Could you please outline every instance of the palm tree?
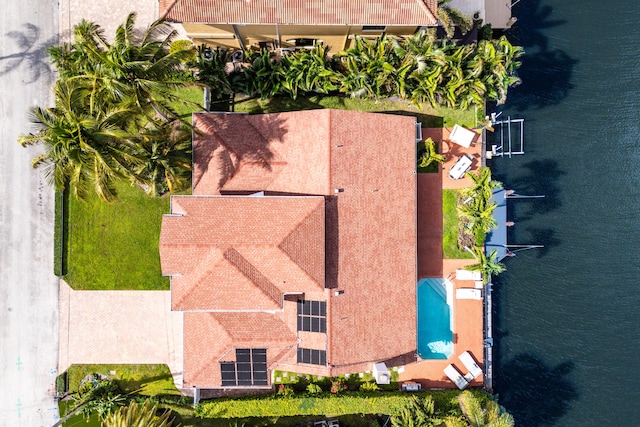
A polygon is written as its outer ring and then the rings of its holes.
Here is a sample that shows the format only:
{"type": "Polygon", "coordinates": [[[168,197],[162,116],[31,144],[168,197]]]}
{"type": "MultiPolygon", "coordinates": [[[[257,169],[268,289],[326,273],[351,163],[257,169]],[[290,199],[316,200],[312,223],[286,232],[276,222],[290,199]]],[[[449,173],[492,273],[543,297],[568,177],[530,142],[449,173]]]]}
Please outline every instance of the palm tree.
{"type": "Polygon", "coordinates": [[[126,104],[120,107],[108,106],[94,106],[87,94],[87,89],[71,81],[59,80],[54,88],[56,107],[44,109],[35,106],[31,111],[31,121],[38,126],[38,132],[19,136],[19,142],[24,146],[43,144],[45,152],[34,159],[32,163],[33,167],[44,167],[46,177],[59,190],[67,188],[79,199],[85,199],[89,191],[95,191],[103,201],[112,201],[115,197],[115,181],[130,174],[133,166],[140,161],[132,154],[127,132],[124,128],[129,117],[134,112],[126,104]]]}
{"type": "Polygon", "coordinates": [[[469,426],[474,427],[512,427],[515,425],[513,417],[499,406],[498,403],[492,400],[487,400],[484,409],[481,405],[479,400],[474,394],[467,390],[465,390],[458,396],[458,400],[461,410],[467,421],[469,426]]]}
{"type": "Polygon", "coordinates": [[[148,126],[140,131],[139,135],[135,136],[132,141],[136,156],[140,161],[132,174],[134,181],[141,185],[150,196],[160,196],[167,192],[171,193],[182,190],[188,187],[191,168],[191,141],[190,134],[181,127],[177,120],[172,123],[160,122],[150,122],[148,126]]]}
{"type": "Polygon", "coordinates": [[[497,260],[498,254],[497,249],[492,249],[488,257],[485,254],[485,249],[481,246],[475,246],[470,249],[477,262],[464,268],[473,271],[481,271],[483,274],[484,284],[493,275],[500,274],[506,270],[505,266],[497,260]]]}
{"type": "Polygon", "coordinates": [[[467,172],[466,175],[472,182],[471,186],[460,190],[461,194],[466,197],[481,198],[487,202],[484,203],[488,204],[494,189],[502,188],[502,183],[491,179],[491,169],[485,166],[480,168],[475,172],[467,172]]]}
{"type": "Polygon", "coordinates": [[[102,423],[102,427],[169,427],[173,426],[173,422],[170,411],[166,409],[160,416],[156,415],[158,408],[157,403],[152,406],[148,399],[142,404],[131,401],[128,406],[121,407],[107,416],[102,423]]]}
{"type": "Polygon", "coordinates": [[[418,165],[419,168],[425,168],[434,162],[440,163],[441,164],[445,162],[446,158],[442,155],[437,152],[436,145],[434,141],[430,138],[428,138],[424,141],[418,143],[418,151],[419,153],[424,150],[424,154],[420,157],[418,165]]]}
{"type": "Polygon", "coordinates": [[[438,0],[437,17],[446,33],[447,37],[452,38],[456,26],[460,28],[463,33],[469,32],[473,25],[472,19],[456,8],[449,6],[448,3],[452,0],[438,0]]]}
{"type": "Polygon", "coordinates": [[[468,203],[463,203],[458,205],[456,209],[459,216],[469,219],[472,229],[478,229],[485,233],[487,233],[497,227],[497,223],[492,214],[497,206],[496,202],[492,203],[486,204],[472,200],[468,203]]]}
{"type": "Polygon", "coordinates": [[[401,409],[399,414],[392,417],[391,422],[392,427],[422,427],[437,426],[442,424],[442,421],[439,417],[435,416],[435,408],[434,401],[432,396],[427,396],[423,399],[421,399],[416,396],[412,396],[412,398],[405,403],[401,409]]]}
{"type": "Polygon", "coordinates": [[[130,13],[122,25],[117,28],[113,43],[108,43],[100,26],[84,20],[74,27],[74,43],[57,46],[50,49],[51,60],[57,67],[63,79],[76,79],[91,90],[91,97],[111,104],[131,103],[139,108],[141,112],[149,117],[158,115],[166,119],[180,118],[171,106],[171,102],[183,102],[176,94],[176,89],[189,85],[179,72],[192,55],[191,50],[177,50],[170,53],[170,45],[177,32],[160,20],[153,23],[138,37],[134,31],[136,13],[130,13]]]}

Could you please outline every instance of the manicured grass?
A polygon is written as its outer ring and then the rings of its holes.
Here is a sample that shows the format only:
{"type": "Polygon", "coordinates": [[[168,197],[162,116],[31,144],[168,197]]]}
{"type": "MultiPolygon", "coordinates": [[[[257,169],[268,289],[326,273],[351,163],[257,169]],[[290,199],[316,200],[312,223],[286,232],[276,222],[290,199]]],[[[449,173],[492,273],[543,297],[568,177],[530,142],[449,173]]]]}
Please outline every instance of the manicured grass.
{"type": "Polygon", "coordinates": [[[146,195],[139,187],[122,183],[117,186],[118,200],[110,204],[101,201],[95,196],[91,196],[84,202],[76,200],[72,195],[68,199],[68,227],[66,231],[67,256],[66,260],[67,272],[64,279],[75,289],[116,289],[165,290],[169,289],[169,279],[161,275],[158,247],[162,214],[169,212],[169,197],[153,198],[146,195]]]}
{"type": "Polygon", "coordinates": [[[182,117],[190,119],[192,112],[197,111],[202,111],[204,89],[200,87],[188,87],[179,89],[178,93],[181,99],[197,105],[186,104],[175,102],[171,104],[177,113],[182,117]]]}
{"type": "Polygon", "coordinates": [[[73,365],[67,370],[69,391],[73,392],[77,391],[81,381],[86,375],[94,373],[105,375],[113,379],[118,385],[122,392],[127,394],[134,392],[138,394],[146,396],[165,395],[180,395],[174,384],[169,368],[165,365],[148,364],[140,365],[129,365],[115,364],[113,365],[73,365]]]}
{"type": "Polygon", "coordinates": [[[251,98],[236,101],[235,108],[236,112],[263,113],[314,109],[326,108],[375,112],[382,112],[416,116],[421,123],[423,127],[444,127],[452,126],[456,123],[471,127],[475,126],[475,110],[460,110],[445,108],[434,109],[429,106],[423,105],[421,109],[404,101],[381,100],[376,101],[336,96],[318,96],[299,97],[295,100],[285,97],[276,97],[266,100],[251,98]]]}
{"type": "Polygon", "coordinates": [[[469,259],[473,258],[472,254],[465,250],[458,248],[457,240],[458,234],[458,217],[456,209],[457,195],[457,190],[443,190],[443,255],[445,259],[469,259]]]}

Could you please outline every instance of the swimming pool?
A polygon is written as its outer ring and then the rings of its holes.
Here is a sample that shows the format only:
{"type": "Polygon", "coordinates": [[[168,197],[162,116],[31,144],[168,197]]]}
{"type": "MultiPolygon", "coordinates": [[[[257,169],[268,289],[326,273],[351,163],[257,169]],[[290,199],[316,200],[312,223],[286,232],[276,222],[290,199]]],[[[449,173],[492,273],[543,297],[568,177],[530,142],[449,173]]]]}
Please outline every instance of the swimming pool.
{"type": "Polygon", "coordinates": [[[417,288],[417,349],[419,357],[423,359],[447,359],[453,351],[453,326],[452,299],[453,291],[451,282],[441,278],[425,278],[418,281],[417,288]]]}

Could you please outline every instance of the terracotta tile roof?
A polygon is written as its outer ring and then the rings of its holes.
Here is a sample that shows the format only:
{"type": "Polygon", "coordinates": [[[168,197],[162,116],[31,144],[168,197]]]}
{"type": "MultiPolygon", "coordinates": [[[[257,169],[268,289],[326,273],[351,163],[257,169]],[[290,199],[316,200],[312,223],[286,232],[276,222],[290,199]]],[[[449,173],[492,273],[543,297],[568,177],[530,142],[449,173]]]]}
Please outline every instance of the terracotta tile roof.
{"type": "MultiPolygon", "coordinates": [[[[415,286],[417,277],[416,258],[416,237],[415,117],[332,110],[314,110],[254,116],[209,113],[194,115],[194,123],[203,134],[194,140],[194,194],[210,190],[266,190],[290,193],[326,194],[325,213],[326,264],[324,273],[326,287],[345,291],[337,296],[332,293],[328,305],[328,361],[338,369],[370,361],[377,361],[415,352],[416,344],[415,286]],[[233,159],[234,171],[213,164],[214,152],[222,159],[233,159]],[[276,125],[276,130],[269,128],[269,124],[276,125]]],[[[280,243],[281,253],[297,253],[304,250],[303,239],[292,234],[291,243],[280,243]]],[[[246,258],[263,256],[262,260],[271,259],[276,270],[281,261],[257,250],[250,255],[242,253],[246,258]]],[[[305,236],[304,226],[301,222],[298,233],[305,236]]],[[[230,202],[243,198],[229,198],[230,202]]],[[[230,221],[234,215],[225,215],[230,221]]]]}
{"type": "Polygon", "coordinates": [[[436,21],[437,0],[160,0],[160,16],[171,21],[182,22],[257,24],[337,25],[435,25],[436,21]]]}
{"type": "Polygon", "coordinates": [[[416,304],[415,293],[417,277],[416,183],[415,118],[395,115],[363,113],[351,111],[331,111],[332,121],[331,183],[333,188],[344,188],[331,203],[337,204],[337,220],[327,232],[328,246],[336,242],[328,236],[337,236],[338,243],[333,256],[327,254],[330,262],[337,262],[337,283],[327,282],[345,292],[338,296],[332,296],[330,305],[329,346],[331,363],[337,367],[372,360],[383,360],[407,353],[414,354],[416,347],[416,304]]]}
{"type": "Polygon", "coordinates": [[[221,382],[219,361],[235,361],[235,348],[267,348],[268,363],[274,363],[279,355],[295,346],[297,340],[294,332],[274,314],[262,312],[224,313],[200,313],[186,312],[184,316],[184,387],[190,387],[194,385],[200,387],[219,387],[221,382]]]}
{"type": "Polygon", "coordinates": [[[193,148],[193,193],[206,195],[219,194],[221,190],[230,191],[261,191],[292,192],[302,194],[330,194],[331,190],[329,183],[330,150],[326,140],[329,130],[329,116],[320,109],[285,115],[277,114],[256,115],[236,114],[218,114],[198,113],[193,115],[193,122],[198,132],[194,133],[193,148]]]}
{"type": "Polygon", "coordinates": [[[320,197],[247,197],[221,196],[203,197],[177,196],[172,198],[172,214],[163,217],[160,241],[160,254],[163,274],[172,276],[172,308],[178,310],[269,310],[282,309],[282,292],[302,292],[324,288],[324,199],[320,197]],[[233,282],[233,287],[224,285],[233,282]]]}

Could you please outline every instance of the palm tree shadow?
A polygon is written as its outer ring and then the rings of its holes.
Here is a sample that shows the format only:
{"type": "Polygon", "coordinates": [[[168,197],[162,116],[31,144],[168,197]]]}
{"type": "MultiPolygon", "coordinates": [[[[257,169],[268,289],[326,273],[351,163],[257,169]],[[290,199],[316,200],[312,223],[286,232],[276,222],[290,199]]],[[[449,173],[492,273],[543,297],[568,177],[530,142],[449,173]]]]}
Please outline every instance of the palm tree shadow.
{"type": "Polygon", "coordinates": [[[515,8],[514,14],[519,17],[517,24],[510,30],[509,36],[516,44],[525,48],[525,55],[522,59],[522,65],[517,72],[522,81],[522,85],[512,88],[506,106],[522,111],[532,108],[539,108],[549,105],[554,105],[566,98],[573,87],[571,80],[574,67],[578,62],[561,49],[548,49],[548,39],[541,30],[550,28],[565,24],[567,20],[551,20],[552,7],[542,5],[542,0],[532,0],[524,2],[520,2],[515,8]]]}
{"type": "Polygon", "coordinates": [[[569,377],[574,368],[574,363],[569,361],[561,363],[555,367],[547,365],[544,361],[533,355],[524,353],[502,363],[498,362],[499,366],[496,377],[496,391],[499,395],[500,404],[505,406],[514,417],[517,425],[536,427],[546,425],[552,425],[569,411],[571,401],[578,399],[579,394],[569,377]]]}
{"type": "Polygon", "coordinates": [[[38,43],[41,37],[40,30],[37,26],[29,23],[22,24],[24,31],[9,31],[4,36],[13,40],[13,44],[17,47],[18,51],[2,56],[0,56],[0,77],[13,72],[23,72],[27,77],[23,83],[30,84],[36,82],[42,77],[47,79],[49,83],[53,82],[53,75],[49,61],[48,52],[49,48],[58,42],[57,35],[45,41],[38,43]]]}
{"type": "Polygon", "coordinates": [[[221,189],[228,180],[232,178],[243,164],[260,167],[268,171],[272,170],[271,161],[275,158],[271,146],[276,143],[282,143],[288,130],[285,119],[272,115],[224,114],[209,113],[194,115],[194,123],[197,131],[194,135],[193,154],[193,188],[196,188],[205,175],[212,173],[217,176],[217,191],[221,189]]]}
{"type": "Polygon", "coordinates": [[[522,174],[514,179],[505,179],[508,177],[496,173],[495,178],[502,182],[509,182],[509,188],[514,189],[518,194],[531,196],[544,195],[544,198],[528,199],[519,199],[511,201],[510,210],[510,215],[517,221],[525,221],[537,215],[550,212],[562,206],[559,181],[567,173],[560,169],[556,160],[550,159],[542,159],[528,162],[522,165],[522,169],[529,171],[525,174],[522,174]],[[524,211],[524,205],[530,209],[524,211]]]}

